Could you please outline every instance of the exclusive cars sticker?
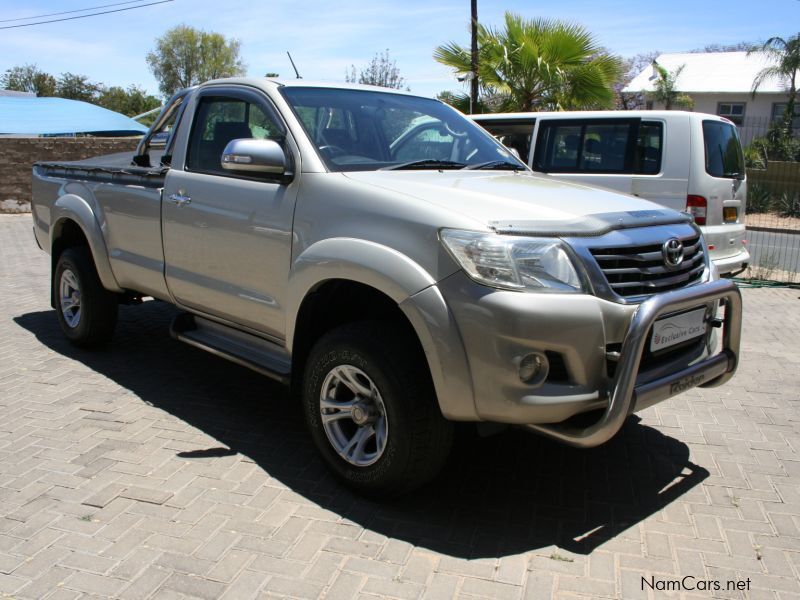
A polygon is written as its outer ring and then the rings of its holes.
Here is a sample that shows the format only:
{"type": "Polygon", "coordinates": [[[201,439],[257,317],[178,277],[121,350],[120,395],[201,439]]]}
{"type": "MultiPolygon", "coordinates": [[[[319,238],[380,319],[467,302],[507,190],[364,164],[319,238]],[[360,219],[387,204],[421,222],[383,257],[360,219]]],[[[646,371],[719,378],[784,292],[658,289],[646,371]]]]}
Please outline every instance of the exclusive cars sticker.
{"type": "Polygon", "coordinates": [[[705,307],[693,311],[667,317],[655,322],[653,326],[653,332],[650,344],[650,350],[654,352],[670,347],[705,334],[707,326],[705,319],[705,307]]]}

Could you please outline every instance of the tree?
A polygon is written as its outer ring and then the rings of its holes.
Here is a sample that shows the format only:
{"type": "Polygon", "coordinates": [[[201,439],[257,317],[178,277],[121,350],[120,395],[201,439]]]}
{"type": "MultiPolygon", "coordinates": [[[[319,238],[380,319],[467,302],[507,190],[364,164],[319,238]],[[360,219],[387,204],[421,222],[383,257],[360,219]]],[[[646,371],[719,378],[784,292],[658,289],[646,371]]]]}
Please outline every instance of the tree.
{"type": "Polygon", "coordinates": [[[707,45],[703,48],[690,51],[692,53],[716,53],[725,52],[748,51],[752,49],[754,45],[752,42],[742,41],[744,42],[740,42],[729,44],[723,44],[715,43],[707,45]]]}
{"type": "Polygon", "coordinates": [[[156,47],[146,55],[146,61],[159,84],[159,88],[164,97],[169,97],[180,89],[198,84],[211,79],[244,75],[246,71],[245,67],[239,56],[241,44],[237,39],[228,39],[218,33],[202,31],[185,25],[180,25],[169,30],[162,36],[156,39],[156,47]]]}
{"type": "Polygon", "coordinates": [[[800,67],[800,32],[787,39],[779,37],[772,37],[758,47],[751,49],[748,54],[758,53],[768,58],[772,64],[760,70],[754,78],[751,91],[754,98],[760,87],[768,80],[778,79],[786,86],[788,102],[784,116],[784,123],[787,136],[791,136],[793,132],[793,121],[796,116],[795,108],[797,96],[797,72],[800,67]]]}
{"type": "Polygon", "coordinates": [[[142,114],[159,107],[162,103],[157,97],[147,94],[145,90],[135,85],[131,85],[126,89],[116,85],[102,90],[96,104],[108,109],[131,117],[142,114]]]}
{"type": "Polygon", "coordinates": [[[615,108],[622,110],[636,110],[645,108],[645,95],[642,91],[636,92],[623,92],[624,88],[629,85],[632,80],[646,68],[650,67],[659,54],[659,52],[650,52],[648,53],[641,53],[631,57],[622,59],[621,65],[623,74],[618,81],[614,83],[613,87],[616,95],[615,108]]]}
{"type": "Polygon", "coordinates": [[[55,78],[51,75],[39,70],[35,64],[27,64],[22,66],[16,66],[7,70],[0,78],[0,88],[9,90],[34,93],[38,96],[43,97],[55,96],[57,83],[55,78]]]}
{"type": "Polygon", "coordinates": [[[449,91],[443,91],[435,95],[435,98],[449,105],[466,114],[469,114],[471,108],[473,113],[488,113],[500,111],[503,99],[495,94],[485,93],[479,97],[477,105],[471,102],[471,98],[469,94],[449,91]]]}
{"type": "Polygon", "coordinates": [[[376,53],[366,67],[361,69],[357,77],[355,65],[351,65],[350,71],[345,73],[345,80],[349,83],[357,83],[377,86],[395,89],[400,89],[405,85],[406,79],[400,75],[399,69],[396,65],[396,61],[390,58],[388,48],[384,52],[376,53]]]}
{"type": "Polygon", "coordinates": [[[687,95],[680,92],[677,88],[677,80],[686,65],[682,65],[670,72],[654,60],[652,65],[656,72],[657,77],[654,83],[654,91],[649,93],[650,99],[664,104],[666,110],[671,110],[675,107],[691,110],[694,104],[692,98],[687,95]]]}
{"type": "Polygon", "coordinates": [[[102,84],[91,82],[88,76],[66,72],[60,75],[57,81],[56,94],[58,97],[75,100],[93,103],[96,101],[100,93],[103,88],[102,84]]]}
{"type": "MultiPolygon", "coordinates": [[[[604,108],[613,107],[614,97],[613,83],[620,77],[622,67],[620,59],[604,52],[590,32],[580,25],[556,20],[544,19],[529,20],[510,12],[506,12],[504,29],[500,30],[478,25],[479,56],[478,77],[482,89],[489,93],[495,93],[503,97],[502,110],[515,111],[604,108]]],[[[435,49],[434,57],[437,61],[454,69],[457,75],[464,76],[471,71],[471,51],[453,41],[435,49]]]]}

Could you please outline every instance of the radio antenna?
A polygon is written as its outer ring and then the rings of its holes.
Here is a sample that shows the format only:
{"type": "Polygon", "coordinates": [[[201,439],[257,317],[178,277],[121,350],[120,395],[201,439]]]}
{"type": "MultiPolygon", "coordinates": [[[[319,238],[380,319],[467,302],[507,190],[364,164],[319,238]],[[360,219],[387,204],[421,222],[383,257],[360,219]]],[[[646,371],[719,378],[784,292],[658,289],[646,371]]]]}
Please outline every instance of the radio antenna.
{"type": "Polygon", "coordinates": [[[292,66],[295,72],[297,80],[298,79],[302,79],[301,75],[299,73],[295,64],[289,51],[286,51],[292,66]]]}

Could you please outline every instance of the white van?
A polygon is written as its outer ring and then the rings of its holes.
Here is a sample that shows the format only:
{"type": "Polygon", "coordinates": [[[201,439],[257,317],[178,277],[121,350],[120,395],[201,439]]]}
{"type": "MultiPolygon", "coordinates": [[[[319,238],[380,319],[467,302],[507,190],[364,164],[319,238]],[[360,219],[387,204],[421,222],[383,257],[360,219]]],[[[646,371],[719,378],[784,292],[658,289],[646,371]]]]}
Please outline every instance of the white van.
{"type": "Polygon", "coordinates": [[[722,274],[732,274],[743,270],[750,260],[745,233],[746,180],[743,156],[736,126],[728,120],[711,114],[679,111],[582,111],[572,112],[510,113],[474,115],[470,116],[527,162],[533,170],[557,178],[620,191],[644,198],[677,210],[690,212],[703,231],[713,261],[722,274]]]}

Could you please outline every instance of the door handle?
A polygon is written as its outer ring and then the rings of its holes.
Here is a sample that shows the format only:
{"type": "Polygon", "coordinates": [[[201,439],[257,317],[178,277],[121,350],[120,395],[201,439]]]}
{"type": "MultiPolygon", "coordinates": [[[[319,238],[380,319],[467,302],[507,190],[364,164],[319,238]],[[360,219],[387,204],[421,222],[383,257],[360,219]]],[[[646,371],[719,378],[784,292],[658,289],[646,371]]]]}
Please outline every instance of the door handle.
{"type": "Polygon", "coordinates": [[[170,194],[169,199],[173,202],[179,207],[186,205],[191,203],[191,197],[183,195],[179,193],[180,194],[170,194]]]}

